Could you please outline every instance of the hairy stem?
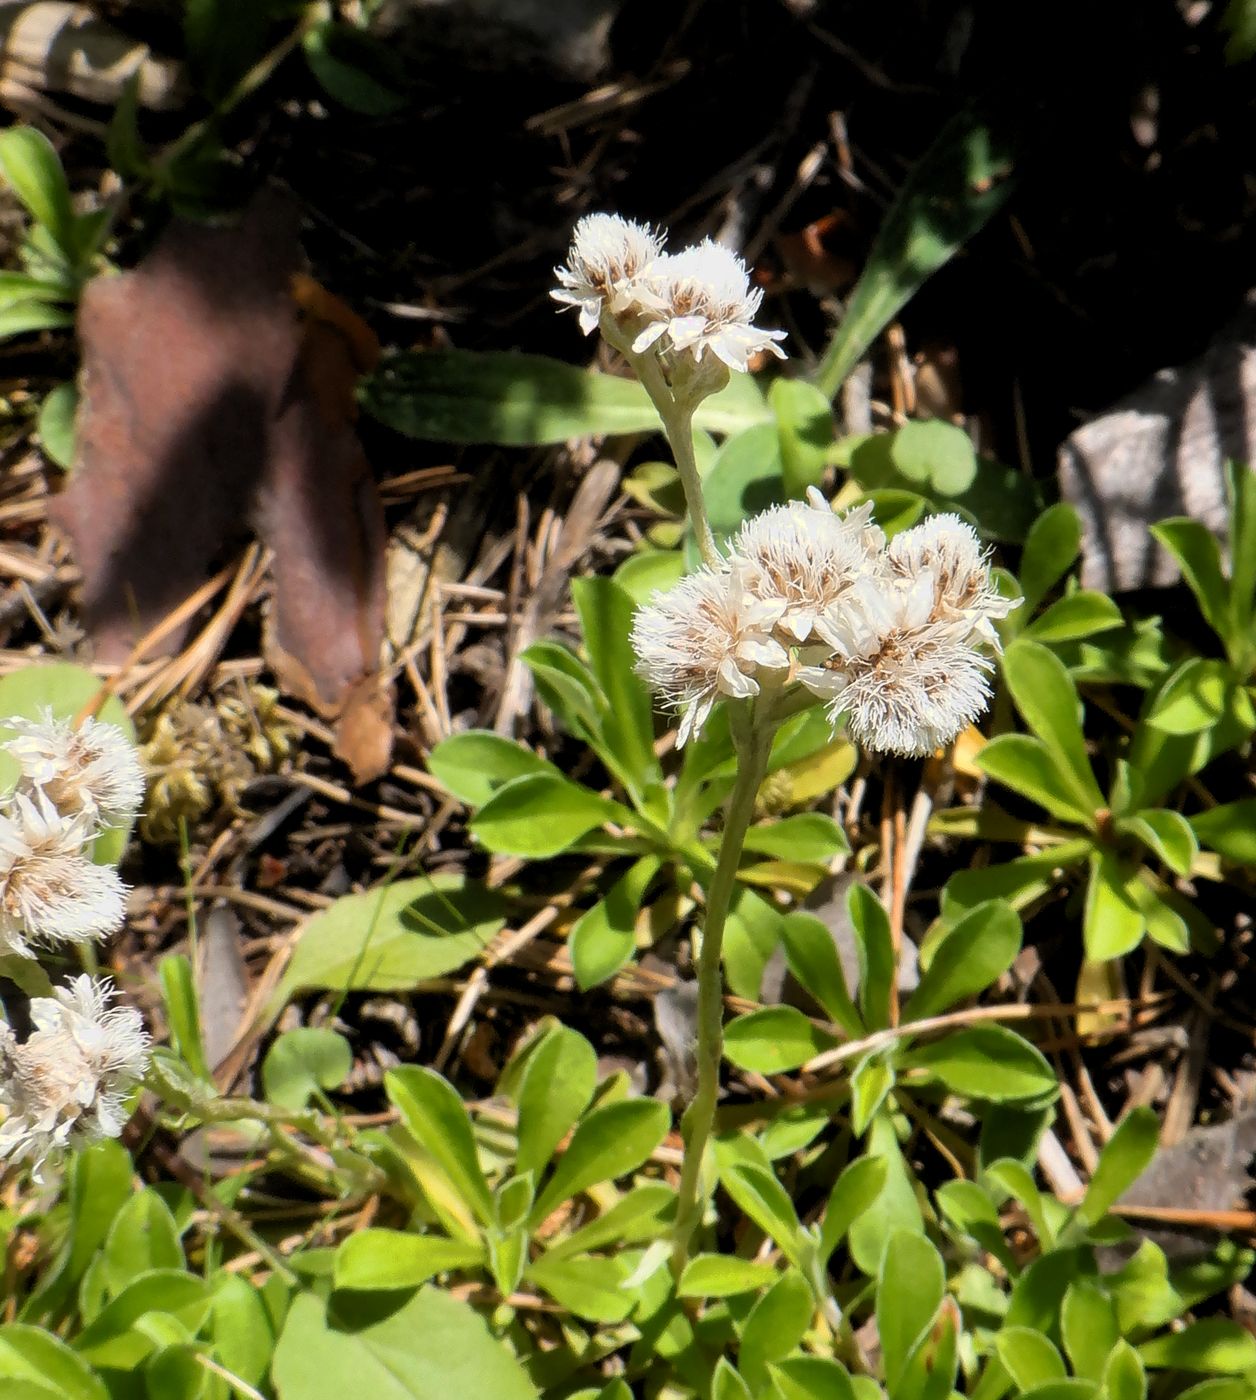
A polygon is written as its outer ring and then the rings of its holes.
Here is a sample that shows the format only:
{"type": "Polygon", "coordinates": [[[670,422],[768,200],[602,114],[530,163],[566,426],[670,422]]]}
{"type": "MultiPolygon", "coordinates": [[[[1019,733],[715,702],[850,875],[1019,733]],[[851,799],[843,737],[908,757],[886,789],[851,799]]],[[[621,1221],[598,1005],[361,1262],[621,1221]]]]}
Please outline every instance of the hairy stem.
{"type": "Polygon", "coordinates": [[[755,800],[766,769],[775,725],[753,723],[742,707],[734,706],[731,716],[738,761],[737,779],[726,806],[725,824],[717,864],[709,889],[698,964],[697,1091],[682,1120],[684,1152],[673,1237],[672,1268],[678,1281],[688,1260],[691,1241],[702,1214],[701,1173],[704,1155],[713,1127],[718,1095],[723,1042],[722,953],[723,934],[746,833],[753,817],[755,800]]]}
{"type": "Polygon", "coordinates": [[[654,353],[636,355],[629,352],[630,361],[658,411],[681,479],[687,510],[704,564],[715,565],[719,560],[708,518],[694,451],[692,422],[695,403],[678,400],[668,384],[654,353]]]}

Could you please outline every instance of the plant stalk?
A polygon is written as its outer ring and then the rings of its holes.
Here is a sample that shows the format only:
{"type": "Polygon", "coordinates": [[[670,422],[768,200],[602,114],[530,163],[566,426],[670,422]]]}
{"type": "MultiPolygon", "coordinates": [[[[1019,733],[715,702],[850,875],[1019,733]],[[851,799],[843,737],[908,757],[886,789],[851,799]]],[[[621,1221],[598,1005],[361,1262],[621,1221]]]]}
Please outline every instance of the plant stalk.
{"type": "Polygon", "coordinates": [[[725,824],[716,868],[709,888],[698,963],[697,1090],[681,1121],[684,1150],[673,1237],[672,1269],[678,1281],[689,1258],[689,1248],[702,1214],[701,1175],[704,1156],[713,1128],[718,1097],[723,1041],[723,995],[722,952],[723,936],[745,837],[754,813],[755,801],[767,767],[775,723],[755,723],[738,705],[730,711],[738,760],[737,780],[726,805],[725,824]]]}
{"type": "Polygon", "coordinates": [[[668,384],[655,355],[651,353],[637,355],[629,351],[628,356],[638,377],[657,409],[681,479],[687,510],[703,562],[713,567],[720,561],[707,514],[693,446],[693,416],[695,404],[678,399],[668,384]]]}

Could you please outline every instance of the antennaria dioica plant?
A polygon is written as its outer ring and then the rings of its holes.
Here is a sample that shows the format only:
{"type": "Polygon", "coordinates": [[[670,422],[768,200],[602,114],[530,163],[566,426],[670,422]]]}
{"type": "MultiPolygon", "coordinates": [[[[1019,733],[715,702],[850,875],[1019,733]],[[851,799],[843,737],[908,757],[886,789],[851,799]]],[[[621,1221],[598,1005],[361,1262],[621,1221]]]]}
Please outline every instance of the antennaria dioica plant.
{"type": "Polygon", "coordinates": [[[683,1119],[684,1157],[673,1235],[672,1267],[677,1280],[683,1276],[703,1205],[703,1161],[714,1124],[723,1049],[722,942],[740,857],[776,730],[788,716],[824,699],[834,726],[844,720],[852,734],[870,751],[923,756],[950,742],[985,710],[997,636],[993,624],[1017,605],[994,587],[977,534],[956,516],[935,516],[887,541],[866,506],[838,518],[818,491],[753,517],[721,547],[712,536],[693,450],[693,412],[758,350],[782,356],[779,333],[752,325],[761,300],[740,257],[710,240],[673,254],[651,229],[613,215],[595,214],[580,220],[554,298],[577,308],[583,332],[597,330],[628,359],[655,404],[679,471],[702,565],[672,589],[656,593],[635,615],[632,638],[642,678],[681,714],[679,745],[700,733],[717,699],[727,703],[737,767],[703,918],[698,956],[697,1089],[683,1119]]]}

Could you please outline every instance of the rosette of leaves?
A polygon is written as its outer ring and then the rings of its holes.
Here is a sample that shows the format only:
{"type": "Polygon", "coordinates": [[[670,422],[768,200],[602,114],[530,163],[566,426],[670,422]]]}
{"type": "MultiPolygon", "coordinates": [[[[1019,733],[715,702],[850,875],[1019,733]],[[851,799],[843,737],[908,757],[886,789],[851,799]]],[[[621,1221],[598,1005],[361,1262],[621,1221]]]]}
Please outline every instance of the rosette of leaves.
{"type": "MultiPolygon", "coordinates": [[[[714,870],[718,839],[705,830],[732,787],[736,769],[731,737],[720,711],[668,771],[656,753],[653,707],[649,693],[635,672],[629,637],[635,597],[615,580],[594,577],[573,581],[572,592],[584,639],[584,657],[557,640],[536,643],[523,654],[541,696],[566,732],[588,746],[603,770],[591,783],[579,782],[520,743],[480,730],[443,740],[429,755],[429,769],[451,793],[473,809],[470,832],[489,851],[541,861],[578,853],[605,862],[593,901],[570,930],[569,945],[577,980],[585,988],[607,980],[633,957],[638,944],[667,931],[689,910],[692,884],[705,884],[714,870]]],[[[757,999],[764,966],[782,936],[782,915],[754,886],[807,891],[822,878],[832,857],[848,846],[832,817],[804,810],[753,826],[746,840],[747,858],[725,941],[726,972],[737,994],[757,999]]],[[[785,724],[775,740],[770,763],[773,808],[809,801],[846,778],[854,765],[851,745],[835,737],[818,707],[785,724]]]]}
{"type": "MultiPolygon", "coordinates": [[[[1256,560],[1225,576],[1216,540],[1196,521],[1169,521],[1155,529],[1183,562],[1184,571],[1225,651],[1225,657],[1188,656],[1144,678],[1147,693],[1130,734],[1106,741],[1093,760],[1075,680],[1064,660],[1029,632],[1008,645],[1002,667],[1006,688],[1029,732],[1000,734],[981,750],[976,762],[989,776],[1045,811],[1051,820],[1035,828],[986,810],[973,829],[987,838],[1034,842],[1042,849],[1007,863],[953,876],[944,893],[943,917],[950,922],[978,901],[999,895],[1023,907],[1045,894],[1065,872],[1080,871],[1085,886],[1084,941],[1088,960],[1112,960],[1134,949],[1145,936],[1171,951],[1212,950],[1216,941],[1213,925],[1179,887],[1179,881],[1217,874],[1216,860],[1200,853],[1201,842],[1231,859],[1250,861],[1256,852],[1248,834],[1256,805],[1240,801],[1187,817],[1181,809],[1191,797],[1186,785],[1218,757],[1246,745],[1256,725],[1251,684],[1256,652],[1252,623],[1256,560]]],[[[1242,560],[1256,548],[1256,492],[1249,472],[1231,472],[1232,554],[1242,560]]],[[[1036,561],[1031,559],[1026,588],[1029,598],[1036,592],[1036,561]]]]}

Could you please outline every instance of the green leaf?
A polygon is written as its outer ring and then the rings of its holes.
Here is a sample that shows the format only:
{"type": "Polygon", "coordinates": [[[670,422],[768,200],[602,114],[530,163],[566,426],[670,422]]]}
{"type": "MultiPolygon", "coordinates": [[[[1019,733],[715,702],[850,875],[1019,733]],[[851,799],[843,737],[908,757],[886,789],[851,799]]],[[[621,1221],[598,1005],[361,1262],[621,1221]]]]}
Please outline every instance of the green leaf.
{"type": "Polygon", "coordinates": [[[269,33],[280,12],[282,0],[186,0],[183,8],[184,42],[193,80],[201,95],[216,106],[263,56],[269,33]]]}
{"type": "Polygon", "coordinates": [[[604,1248],[608,1245],[631,1243],[659,1238],[669,1229],[673,1219],[676,1195],[672,1188],[660,1182],[648,1182],[626,1192],[622,1198],[596,1218],[550,1246],[547,1252],[552,1258],[604,1248]]]}
{"type": "Polygon", "coordinates": [[[876,1316],[885,1380],[888,1391],[893,1394],[916,1345],[930,1328],[945,1291],[945,1270],[936,1249],[923,1235],[913,1231],[895,1231],[887,1242],[878,1274],[876,1297],[876,1316]]]}
{"type": "Polygon", "coordinates": [[[577,1127],[568,1146],[528,1217],[530,1225],[540,1224],[559,1205],[600,1182],[611,1181],[633,1172],[652,1154],[669,1129],[670,1116],[664,1104],[650,1100],[635,1099],[600,1106],[589,1113],[577,1127]]]}
{"type": "Polygon", "coordinates": [[[1086,590],[1080,590],[1056,601],[1024,629],[1023,635],[1044,643],[1072,641],[1122,627],[1124,620],[1119,607],[1106,595],[1086,590]]]}
{"type": "Polygon", "coordinates": [[[385,1085],[389,1099],[398,1110],[405,1125],[417,1141],[438,1163],[463,1200],[483,1224],[490,1224],[494,1217],[492,1198],[478,1158],[470,1119],[460,1097],[447,1080],[433,1070],[419,1066],[406,1066],[387,1071],[385,1085]]]}
{"type": "Polygon", "coordinates": [[[956,1093],[991,1102],[1003,1102],[1034,1098],[1053,1093],[1056,1087],[1055,1072],[1038,1050],[1022,1037],[1005,1027],[988,1024],[964,1027],[930,1043],[914,1047],[901,1055],[898,1061],[899,1071],[921,1070],[956,1093]]]}
{"type": "MultiPolygon", "coordinates": [[[[857,1400],[857,1395],[849,1374],[840,1363],[829,1358],[814,1356],[797,1356],[769,1364],[768,1371],[773,1384],[772,1400],[857,1400]]],[[[881,1392],[878,1386],[876,1393],[879,1400],[881,1392]]]]}
{"type": "Polygon", "coordinates": [[[1256,1337],[1237,1323],[1221,1318],[1208,1318],[1189,1325],[1180,1332],[1169,1332],[1143,1343],[1137,1348],[1140,1358],[1149,1367],[1225,1375],[1242,1375],[1256,1368],[1256,1337]]]}
{"type": "Polygon", "coordinates": [[[657,413],[643,387],[635,381],[583,370],[549,357],[512,353],[449,350],[402,352],[389,357],[360,387],[365,412],[408,437],[445,443],[494,443],[511,447],[564,442],[575,438],[653,432],[660,427],[657,413]]]}
{"type": "Polygon", "coordinates": [[[605,743],[617,761],[611,766],[629,791],[639,793],[649,782],[658,780],[661,775],[654,749],[653,707],[649,690],[637,674],[635,653],[631,643],[631,629],[636,606],[631,596],[610,578],[593,576],[571,581],[571,594],[578,613],[592,671],[609,705],[602,727],[605,743]]]}
{"type": "Polygon", "coordinates": [[[680,551],[643,549],[625,559],[614,572],[614,580],[629,596],[638,607],[649,601],[655,592],[668,591],[679,583],[685,572],[684,558],[680,551]]]}
{"type": "Polygon", "coordinates": [[[117,1214],[107,1237],[101,1257],[102,1274],[110,1294],[117,1296],[134,1278],[155,1269],[177,1270],[184,1266],[184,1258],[175,1221],[167,1205],[153,1189],[145,1189],[132,1196],[117,1214]]]}
{"type": "Polygon", "coordinates": [[[75,452],[75,422],[79,399],[77,388],[72,381],[55,386],[44,398],[40,408],[37,423],[40,442],[46,456],[56,465],[67,471],[73,467],[75,452]]]}
{"type": "Polygon", "coordinates": [[[608,821],[635,822],[632,812],[578,783],[547,773],[525,774],[504,784],[480,809],[469,826],[474,835],[490,851],[535,859],[550,858],[570,848],[580,837],[608,821]]]}
{"type": "Polygon", "coordinates": [[[248,1384],[259,1385],[268,1372],[275,1343],[275,1324],[264,1300],[264,1294],[247,1279],[220,1270],[214,1280],[211,1313],[214,1349],[218,1362],[248,1384]]]}
{"type": "MultiPolygon", "coordinates": [[[[10,1323],[0,1327],[0,1378],[6,1399],[25,1400],[19,1385],[24,1382],[44,1382],[49,1397],[57,1397],[61,1400],[107,1400],[107,1389],[90,1367],[61,1340],[45,1329],[18,1323],[10,1323]]],[[[30,1390],[30,1400],[34,1400],[39,1392],[30,1390]]]]}
{"type": "Polygon", "coordinates": [[[470,1306],[433,1287],[424,1287],[397,1306],[395,1295],[336,1295],[327,1303],[311,1292],[298,1295],[290,1308],[275,1354],[272,1374],[279,1400],[324,1400],[332,1394],[368,1394],[372,1400],[449,1400],[461,1396],[500,1400],[537,1400],[539,1394],[508,1350],[494,1338],[484,1321],[470,1306]]]}
{"type": "Polygon", "coordinates": [[[1107,1359],[1120,1337],[1115,1307],[1108,1295],[1099,1285],[1083,1278],[1069,1285],[1062,1302],[1060,1324],[1063,1344],[1076,1376],[1098,1382],[1102,1380],[1107,1359]]]}
{"type": "Polygon", "coordinates": [[[912,1182],[912,1178],[899,1145],[891,1116],[881,1112],[873,1122],[865,1147],[865,1156],[885,1162],[886,1172],[885,1186],[872,1204],[852,1224],[849,1231],[849,1251],[859,1269],[870,1277],[878,1275],[886,1240],[896,1229],[923,1234],[923,1220],[912,1182]]]}
{"type": "Polygon", "coordinates": [[[562,728],[599,750],[603,746],[602,717],[608,706],[587,666],[565,644],[544,641],[535,643],[520,654],[520,658],[531,670],[539,696],[554,713],[562,728]]]}
{"type": "Polygon", "coordinates": [[[262,1080],[266,1100],[280,1107],[299,1111],[319,1096],[319,1091],[337,1089],[349,1077],[353,1061],[352,1050],[345,1037],[327,1027],[298,1027],[279,1036],[268,1050],[262,1066],[262,1080]]]}
{"type": "Polygon", "coordinates": [[[1251,636],[1256,587],[1256,526],[1256,478],[1249,463],[1232,461],[1226,463],[1225,476],[1229,523],[1230,563],[1231,572],[1228,613],[1232,636],[1237,644],[1228,651],[1242,656],[1245,671],[1252,665],[1251,636]]]}
{"type": "Polygon", "coordinates": [[[1230,861],[1245,865],[1256,865],[1256,797],[1222,805],[1192,816],[1190,823],[1200,843],[1230,861]]]}
{"type": "Polygon", "coordinates": [[[1197,520],[1181,517],[1158,522],[1150,526],[1150,532],[1173,556],[1182,570],[1183,577],[1194,594],[1202,614],[1209,627],[1224,641],[1229,640],[1229,585],[1224,575],[1220,549],[1216,538],[1208,528],[1197,520]]]}
{"type": "Polygon", "coordinates": [[[636,1291],[625,1286],[631,1269],[623,1257],[605,1258],[588,1255],[577,1257],[555,1257],[547,1253],[539,1256],[528,1265],[524,1276],[532,1283],[543,1289],[575,1316],[597,1322],[616,1323],[623,1321],[638,1303],[636,1291]]]}
{"type": "Polygon", "coordinates": [[[1144,1368],[1138,1354],[1128,1342],[1121,1340],[1116,1343],[1107,1359],[1101,1379],[1108,1400],[1146,1400],[1147,1384],[1144,1368]]]}
{"type": "Polygon", "coordinates": [[[896,1081],[895,1072],[882,1053],[874,1051],[866,1055],[857,1065],[851,1075],[851,1129],[856,1137],[862,1137],[885,1102],[896,1081]]]}
{"type": "Polygon", "coordinates": [[[406,105],[406,98],[400,90],[404,82],[404,69],[396,53],[366,32],[350,25],[328,20],[307,29],[302,38],[302,46],[311,71],[328,95],[351,111],[369,116],[386,116],[398,112],[406,105]]]}
{"type": "Polygon", "coordinates": [[[832,818],[821,812],[807,812],[785,817],[751,827],[744,842],[745,851],[771,855],[783,860],[805,863],[827,864],[835,855],[849,853],[849,845],[842,830],[832,818]]]}
{"type": "Polygon", "coordinates": [[[558,1026],[541,1040],[527,1059],[516,1098],[519,1112],[516,1171],[521,1174],[530,1172],[537,1182],[558,1144],[590,1103],[596,1086],[597,1074],[596,1052],[585,1038],[569,1028],[558,1026]]]}
{"type": "MultiPolygon", "coordinates": [[[[636,381],[581,369],[550,357],[504,352],[446,350],[393,353],[361,387],[362,406],[368,414],[408,437],[444,443],[494,443],[511,447],[564,442],[575,438],[658,432],[661,426],[657,413],[644,388],[636,381]]],[[[757,387],[738,387],[731,395],[727,390],[708,399],[696,413],[696,427],[728,434],[770,417],[757,387]]]]}
{"type": "Polygon", "coordinates": [[[1095,1400],[1098,1387],[1092,1382],[1074,1378],[1070,1378],[1035,1387],[1022,1393],[1020,1400],[1095,1400]]]}
{"type": "Polygon", "coordinates": [[[168,955],[159,962],[158,967],[172,1046],[196,1075],[207,1082],[211,1078],[204,1054],[197,994],[191,963],[185,955],[168,955]]]}
{"type": "Polygon", "coordinates": [[[296,992],[312,989],[394,991],[412,990],[428,980],[446,975],[482,953],[505,923],[502,898],[477,882],[446,872],[396,882],[374,891],[344,896],[307,920],[282,979],[267,1006],[266,1016],[273,1019],[296,992]]]}
{"type": "Polygon", "coordinates": [[[1201,1382],[1180,1392],[1174,1400],[1251,1400],[1252,1389],[1245,1379],[1214,1379],[1201,1382]]]}
{"type": "Polygon", "coordinates": [[[785,916],[783,923],[783,945],[789,969],[798,983],[824,1010],[833,1022],[854,1039],[866,1034],[863,1022],[847,990],[845,977],[832,934],[826,924],[816,916],[804,911],[793,911],[785,916]]]}
{"type": "Polygon", "coordinates": [[[477,1268],[483,1264],[484,1252],[480,1246],[435,1235],[420,1235],[387,1229],[369,1228],[347,1236],[336,1251],[334,1279],[336,1289],[367,1290],[397,1290],[414,1288],[440,1273],[477,1268]]]}
{"type": "Polygon", "coordinates": [[[856,881],[851,886],[847,896],[847,909],[855,934],[861,977],[859,998],[864,1022],[870,1031],[888,1026],[890,996],[896,972],[888,915],[880,901],[868,886],[856,881]]]}
{"type": "Polygon", "coordinates": [[[711,1380],[711,1400],[752,1400],[752,1393],[747,1383],[743,1380],[727,1357],[720,1357],[716,1364],[711,1380]]]}
{"type": "Polygon", "coordinates": [[[1038,488],[1032,480],[987,458],[976,456],[967,434],[953,425],[935,420],[909,423],[896,431],[869,435],[847,447],[851,474],[876,502],[875,515],[890,535],[914,522],[924,507],[933,511],[957,511],[972,521],[984,536],[1015,541],[1023,538],[1042,505],[1038,488]]]}
{"type": "Polygon", "coordinates": [[[1022,937],[1021,922],[1010,906],[1001,900],[991,900],[974,908],[949,930],[936,946],[916,989],[903,1008],[903,1023],[917,1021],[936,1015],[992,985],[1012,964],[1020,950],[1022,937]]]}
{"type": "Polygon", "coordinates": [[[880,1158],[865,1155],[850,1161],[836,1181],[829,1196],[820,1229],[818,1248],[819,1262],[824,1265],[853,1225],[875,1202],[884,1188],[887,1178],[887,1162],[880,1158]]]}
{"type": "Polygon", "coordinates": [[[0,134],[0,174],[35,221],[47,229],[67,264],[73,267],[78,258],[76,223],[67,182],[60,160],[52,144],[42,132],[31,126],[16,126],[0,134]]]}
{"type": "Polygon", "coordinates": [[[802,499],[808,487],[819,485],[825,471],[827,451],[833,441],[833,420],[831,404],[826,396],[806,381],[777,377],[769,389],[769,402],[776,418],[779,457],[786,497],[802,499]]]}
{"type": "Polygon", "coordinates": [[[1078,1209],[1078,1217],[1088,1225],[1094,1226],[1145,1170],[1155,1153],[1158,1141],[1159,1123],[1155,1112],[1146,1106],[1133,1109],[1123,1118],[1102,1151],[1084,1198],[1078,1209]]]}
{"type": "Polygon", "coordinates": [[[753,426],[723,442],[703,482],[703,492],[711,528],[718,542],[734,534],[745,520],[771,506],[784,502],[787,498],[780,452],[780,441],[775,424],[770,422],[753,426]]]}
{"type": "Polygon", "coordinates": [[[751,1000],[759,1000],[764,970],[783,937],[784,917],[773,904],[749,888],[741,887],[735,891],[725,929],[723,956],[726,975],[730,988],[736,995],[751,1000]]]}
{"type": "Polygon", "coordinates": [[[761,1008],[736,1018],[725,1027],[725,1054],[729,1061],[741,1068],[765,1074],[785,1073],[802,1065],[818,1054],[836,1044],[835,1039],[812,1024],[801,1011],[788,1005],[761,1008]]]}
{"type": "Polygon", "coordinates": [[[1090,872],[1084,916],[1084,936],[1086,956],[1093,961],[1103,961],[1123,956],[1139,944],[1147,927],[1137,891],[1137,870],[1111,850],[1101,849],[1093,852],[1090,858],[1090,872]]]}
{"type": "Polygon", "coordinates": [[[753,1394],[767,1381],[767,1364],[785,1357],[796,1347],[811,1324],[815,1303],[810,1287],[796,1269],[784,1274],[755,1304],[742,1327],[739,1351],[739,1367],[753,1394]]]}
{"type": "Polygon", "coordinates": [[[1177,874],[1187,877],[1199,848],[1196,834],[1190,823],[1178,812],[1166,809],[1145,809],[1120,822],[1120,828],[1135,836],[1177,874]]]}
{"type": "Polygon", "coordinates": [[[485,730],[470,730],[441,741],[429,754],[427,764],[429,771],[451,794],[470,807],[478,807],[486,803],[495,792],[514,778],[541,773],[561,776],[560,771],[552,764],[518,742],[485,730]]]}
{"type": "Polygon", "coordinates": [[[584,991],[608,980],[630,960],[635,949],[635,929],[647,891],[662,865],[658,856],[645,856],[634,863],[599,902],[581,915],[568,936],[568,945],[577,984],[584,991]]]}
{"type": "Polygon", "coordinates": [[[691,1259],[686,1266],[677,1289],[677,1297],[721,1298],[758,1290],[777,1278],[779,1271],[775,1266],[720,1254],[699,1254],[691,1259]]]}
{"type": "MultiPolygon", "coordinates": [[[[721,436],[733,436],[758,423],[769,423],[773,421],[773,415],[761,385],[756,376],[745,374],[733,374],[725,388],[706,399],[699,405],[695,415],[695,429],[721,436]]],[[[699,464],[701,469],[703,459],[699,454],[699,464]]]]}
{"type": "Polygon", "coordinates": [[[995,1336],[995,1346],[997,1355],[1018,1389],[1022,1391],[1065,1378],[1067,1373],[1064,1363],[1057,1349],[1041,1331],[1023,1326],[1005,1327],[995,1336]]]}
{"type": "Polygon", "coordinates": [[[1167,734],[1178,735],[1196,734],[1215,725],[1229,709],[1236,682],[1227,664],[1218,660],[1195,657],[1188,660],[1173,673],[1159,693],[1142,722],[1152,728],[1167,734]]]}
{"type": "Polygon", "coordinates": [[[976,233],[1001,205],[1011,190],[1009,153],[985,127],[966,114],[953,118],[910,174],[877,236],[858,283],[814,378],[818,387],[830,400],[879,334],[924,281],[976,233]]]}
{"type": "Polygon", "coordinates": [[[1046,1252],[1055,1244],[1055,1234],[1045,1209],[1043,1198],[1029,1170],[1024,1163],[1013,1158],[1003,1158],[991,1163],[986,1172],[986,1177],[1022,1204],[1032,1224],[1041,1248],[1046,1252]]]}
{"type": "Polygon", "coordinates": [[[148,1314],[177,1315],[186,1309],[190,1314],[208,1306],[207,1286],[202,1279],[181,1269],[159,1269],[137,1276],[74,1338],[74,1351],[97,1366],[129,1366],[152,1346],[134,1325],[148,1314]]]}
{"type": "Polygon", "coordinates": [[[131,1197],[133,1165],[129,1154],[117,1141],[105,1139],[71,1156],[69,1168],[69,1221],[65,1245],[52,1276],[26,1304],[20,1317],[24,1321],[40,1317],[59,1308],[80,1280],[105,1239],[117,1214],[131,1197]]]}
{"type": "Polygon", "coordinates": [[[1022,638],[1012,643],[1005,653],[1003,664],[1004,677],[1018,709],[1033,733],[1050,749],[1081,808],[1092,813],[1106,805],[1091,768],[1082,731],[1077,692],[1064,666],[1053,653],[1039,643],[1022,638]]]}
{"type": "Polygon", "coordinates": [[[1086,858],[1092,848],[1089,839],[1076,839],[1024,857],[983,868],[959,871],[949,879],[943,891],[942,918],[945,923],[953,923],[967,911],[992,898],[1004,900],[1017,910],[1023,910],[1054,887],[1063,871],[1086,858]]]}
{"type": "Polygon", "coordinates": [[[1023,597],[1023,616],[1031,614],[1072,566],[1080,551],[1081,531],[1079,519],[1071,504],[1059,503],[1042,512],[1029,530],[1022,553],[1018,579],[1023,597]]]}
{"type": "Polygon", "coordinates": [[[1092,823],[1094,810],[1080,800],[1067,769],[1043,741],[1029,734],[1002,734],[991,740],[976,755],[977,766],[990,777],[1035,802],[1060,821],[1088,826],[1092,823]]]}
{"type": "Polygon", "coordinates": [[[751,1162],[734,1162],[721,1168],[721,1183],[737,1206],[766,1234],[774,1240],[791,1263],[798,1264],[802,1255],[802,1232],[793,1202],[773,1172],[751,1162]]]}

